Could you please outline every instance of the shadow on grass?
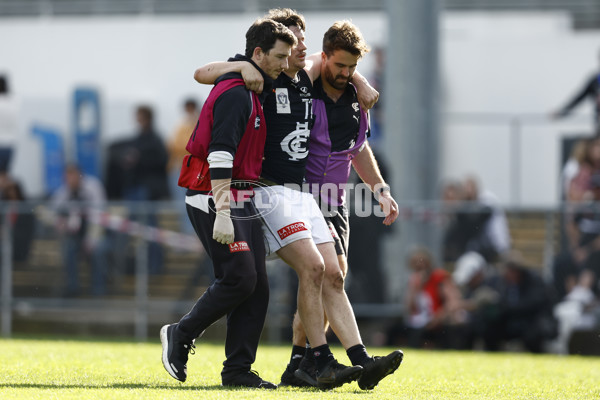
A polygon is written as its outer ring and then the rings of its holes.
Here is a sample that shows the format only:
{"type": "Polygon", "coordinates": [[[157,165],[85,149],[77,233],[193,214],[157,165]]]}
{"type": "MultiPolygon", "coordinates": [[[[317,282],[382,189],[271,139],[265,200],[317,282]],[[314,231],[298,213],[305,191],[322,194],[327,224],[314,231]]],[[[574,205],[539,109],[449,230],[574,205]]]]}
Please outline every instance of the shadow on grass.
{"type": "MultiPolygon", "coordinates": [[[[84,384],[68,384],[32,383],[0,383],[0,389],[8,388],[25,389],[115,389],[143,389],[193,391],[226,391],[255,390],[251,388],[239,387],[225,387],[221,385],[209,385],[205,386],[197,385],[188,386],[180,385],[158,384],[128,383],[98,384],[94,385],[84,384]]],[[[293,388],[293,391],[312,392],[316,393],[322,391],[317,388],[305,387],[307,388],[293,388]]],[[[277,390],[288,391],[291,387],[283,386],[277,390]]],[[[259,389],[263,391],[268,389],[259,389]]]]}

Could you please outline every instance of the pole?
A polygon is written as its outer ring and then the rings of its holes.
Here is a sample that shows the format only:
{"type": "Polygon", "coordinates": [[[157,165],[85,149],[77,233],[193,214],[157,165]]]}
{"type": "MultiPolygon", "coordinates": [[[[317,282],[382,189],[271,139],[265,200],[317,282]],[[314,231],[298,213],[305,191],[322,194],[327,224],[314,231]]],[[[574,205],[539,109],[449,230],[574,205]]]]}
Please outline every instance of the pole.
{"type": "Polygon", "coordinates": [[[1,275],[2,279],[1,284],[1,312],[2,334],[3,337],[10,337],[12,330],[12,248],[12,232],[9,215],[11,211],[7,208],[4,208],[3,222],[2,227],[2,243],[1,275]]]}
{"type": "MultiPolygon", "coordinates": [[[[390,183],[392,194],[402,207],[412,207],[420,203],[438,199],[437,188],[438,184],[439,152],[438,128],[439,124],[438,87],[438,22],[440,7],[439,0],[386,0],[389,34],[386,55],[385,88],[382,92],[384,111],[383,148],[385,159],[390,166],[390,183]]],[[[403,280],[406,276],[405,260],[411,247],[415,245],[426,246],[436,255],[436,233],[433,225],[413,220],[399,220],[392,234],[384,245],[384,262],[388,272],[390,286],[387,291],[398,296],[389,300],[398,300],[404,287],[403,280]]]]}

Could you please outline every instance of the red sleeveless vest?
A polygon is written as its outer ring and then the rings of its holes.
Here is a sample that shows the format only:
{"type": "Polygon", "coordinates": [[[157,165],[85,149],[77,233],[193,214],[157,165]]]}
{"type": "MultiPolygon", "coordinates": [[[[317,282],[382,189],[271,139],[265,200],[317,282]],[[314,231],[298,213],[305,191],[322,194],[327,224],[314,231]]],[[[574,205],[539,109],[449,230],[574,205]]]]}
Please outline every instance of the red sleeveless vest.
{"type": "MultiPolygon", "coordinates": [[[[195,129],[188,142],[186,149],[190,154],[184,158],[178,184],[192,190],[209,192],[211,188],[208,158],[208,150],[212,135],[214,105],[219,96],[231,88],[245,84],[242,79],[229,79],[220,82],[214,86],[204,104],[195,129]]],[[[262,106],[257,95],[253,91],[248,91],[249,98],[252,102],[252,110],[245,131],[239,144],[233,161],[232,180],[257,181],[261,173],[266,133],[266,126],[262,106]]]]}

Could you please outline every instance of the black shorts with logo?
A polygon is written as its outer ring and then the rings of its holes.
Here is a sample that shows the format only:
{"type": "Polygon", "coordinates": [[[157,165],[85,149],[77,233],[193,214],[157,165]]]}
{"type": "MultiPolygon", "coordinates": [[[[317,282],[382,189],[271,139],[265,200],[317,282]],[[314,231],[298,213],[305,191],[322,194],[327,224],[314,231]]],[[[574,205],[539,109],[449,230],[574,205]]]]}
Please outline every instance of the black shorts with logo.
{"type": "Polygon", "coordinates": [[[335,207],[331,206],[329,210],[324,213],[324,217],[334,239],[336,252],[339,255],[348,256],[349,234],[349,218],[348,211],[345,205],[335,207]]]}

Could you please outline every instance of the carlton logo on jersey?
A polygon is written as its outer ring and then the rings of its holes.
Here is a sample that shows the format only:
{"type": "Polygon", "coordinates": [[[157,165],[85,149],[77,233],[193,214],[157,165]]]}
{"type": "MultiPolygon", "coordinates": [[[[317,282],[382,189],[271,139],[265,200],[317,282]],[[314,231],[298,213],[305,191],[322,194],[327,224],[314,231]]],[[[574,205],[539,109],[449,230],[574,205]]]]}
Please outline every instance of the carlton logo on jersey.
{"type": "Polygon", "coordinates": [[[308,153],[308,140],[310,135],[310,131],[308,128],[309,123],[297,123],[297,129],[284,137],[280,144],[282,151],[288,154],[290,161],[298,161],[307,157],[308,153]]]}
{"type": "Polygon", "coordinates": [[[303,222],[298,222],[286,226],[282,228],[277,231],[280,238],[282,240],[291,235],[298,232],[302,231],[306,231],[308,230],[303,222]]]}
{"type": "Polygon", "coordinates": [[[232,253],[244,251],[250,251],[249,245],[248,245],[246,241],[240,241],[229,244],[229,249],[230,253],[232,253]]]}
{"type": "Polygon", "coordinates": [[[300,97],[308,97],[312,96],[309,90],[306,86],[303,86],[298,89],[300,92],[300,97]]]}

